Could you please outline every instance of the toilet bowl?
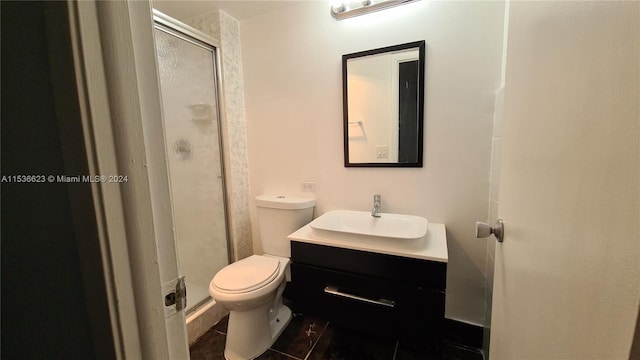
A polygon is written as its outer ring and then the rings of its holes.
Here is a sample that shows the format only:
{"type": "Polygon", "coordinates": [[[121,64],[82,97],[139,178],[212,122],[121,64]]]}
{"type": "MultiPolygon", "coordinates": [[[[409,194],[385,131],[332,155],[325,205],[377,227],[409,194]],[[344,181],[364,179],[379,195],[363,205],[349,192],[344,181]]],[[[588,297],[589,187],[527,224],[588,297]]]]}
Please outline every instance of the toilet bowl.
{"type": "Polygon", "coordinates": [[[209,290],[211,296],[218,303],[231,311],[228,324],[226,345],[224,354],[227,360],[246,359],[252,359],[260,355],[272,345],[291,319],[291,310],[282,304],[282,292],[284,291],[289,264],[289,259],[263,255],[253,255],[230,265],[219,271],[210,283],[209,290]]]}
{"type": "Polygon", "coordinates": [[[291,310],[283,304],[282,297],[287,281],[290,281],[290,246],[286,236],[312,220],[315,200],[291,197],[262,195],[256,198],[258,221],[264,255],[253,255],[233,263],[220,270],[210,282],[209,293],[216,302],[230,311],[224,355],[227,360],[249,360],[258,357],[271,346],[282,332],[291,319],[291,310]]]}

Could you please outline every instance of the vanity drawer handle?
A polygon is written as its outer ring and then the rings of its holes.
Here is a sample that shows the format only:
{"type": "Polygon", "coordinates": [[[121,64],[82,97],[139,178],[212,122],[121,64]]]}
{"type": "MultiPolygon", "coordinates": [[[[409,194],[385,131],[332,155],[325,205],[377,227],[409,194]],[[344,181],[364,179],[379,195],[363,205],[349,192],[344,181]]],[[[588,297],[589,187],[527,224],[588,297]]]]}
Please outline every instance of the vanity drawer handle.
{"type": "Polygon", "coordinates": [[[368,298],[346,293],[339,291],[337,287],[333,286],[327,286],[324,288],[324,292],[330,294],[351,299],[357,300],[365,302],[384,306],[393,308],[395,305],[395,301],[384,299],[373,300],[368,298]]]}

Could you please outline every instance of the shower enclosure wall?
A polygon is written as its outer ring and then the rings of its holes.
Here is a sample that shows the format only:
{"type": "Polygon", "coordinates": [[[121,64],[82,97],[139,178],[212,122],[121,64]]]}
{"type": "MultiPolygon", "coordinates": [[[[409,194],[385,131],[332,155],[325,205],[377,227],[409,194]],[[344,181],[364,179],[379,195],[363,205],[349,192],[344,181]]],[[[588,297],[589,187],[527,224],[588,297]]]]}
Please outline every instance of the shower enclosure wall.
{"type": "Polygon", "coordinates": [[[163,112],[165,138],[170,177],[179,267],[187,285],[187,311],[195,309],[199,305],[209,300],[208,285],[215,273],[228,264],[230,259],[228,233],[227,208],[226,204],[220,121],[218,55],[214,40],[171,21],[159,23],[156,17],[155,34],[163,112]]]}

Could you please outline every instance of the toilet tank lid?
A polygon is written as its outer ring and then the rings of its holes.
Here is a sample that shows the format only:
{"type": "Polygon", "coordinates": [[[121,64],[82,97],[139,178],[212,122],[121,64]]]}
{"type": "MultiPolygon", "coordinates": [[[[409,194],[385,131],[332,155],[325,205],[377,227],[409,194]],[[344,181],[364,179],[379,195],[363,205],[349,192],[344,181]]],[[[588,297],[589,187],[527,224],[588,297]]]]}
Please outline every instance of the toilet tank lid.
{"type": "Polygon", "coordinates": [[[304,209],[314,207],[316,203],[315,199],[304,198],[294,197],[282,195],[260,195],[255,198],[256,204],[259,207],[279,209],[304,209]]]}

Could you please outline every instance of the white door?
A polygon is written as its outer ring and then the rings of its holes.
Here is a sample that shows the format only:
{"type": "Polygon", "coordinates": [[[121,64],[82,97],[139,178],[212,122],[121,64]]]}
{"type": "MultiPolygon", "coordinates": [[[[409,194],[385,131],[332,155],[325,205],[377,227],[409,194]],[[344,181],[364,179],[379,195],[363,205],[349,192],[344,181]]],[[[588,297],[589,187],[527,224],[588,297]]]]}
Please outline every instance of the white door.
{"type": "Polygon", "coordinates": [[[104,269],[116,355],[117,359],[171,359],[181,360],[189,358],[184,311],[171,302],[171,294],[183,293],[176,288],[180,274],[177,262],[168,172],[164,138],[160,96],[153,33],[152,11],[149,2],[139,1],[68,1],[68,19],[58,19],[61,26],[69,26],[71,30],[79,98],[82,109],[84,139],[92,174],[126,176],[126,180],[96,184],[94,190],[96,217],[99,224],[104,269]]]}
{"type": "Polygon", "coordinates": [[[498,214],[505,222],[506,235],[503,243],[496,245],[490,359],[507,359],[628,359],[640,300],[640,121],[639,114],[640,44],[640,2],[510,2],[506,66],[502,163],[498,214]]]}

